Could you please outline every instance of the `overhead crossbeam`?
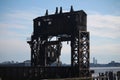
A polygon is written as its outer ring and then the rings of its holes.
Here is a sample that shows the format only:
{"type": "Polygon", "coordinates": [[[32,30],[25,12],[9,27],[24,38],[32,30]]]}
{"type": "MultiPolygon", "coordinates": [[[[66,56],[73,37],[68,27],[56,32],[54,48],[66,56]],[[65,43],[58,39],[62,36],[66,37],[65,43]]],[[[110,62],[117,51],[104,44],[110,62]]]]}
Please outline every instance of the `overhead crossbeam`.
{"type": "MultiPolygon", "coordinates": [[[[89,72],[89,55],[90,57],[89,48],[89,32],[87,32],[87,14],[82,10],[78,11],[74,11],[73,7],[71,7],[70,12],[63,12],[62,7],[60,7],[60,11],[59,12],[57,7],[55,13],[56,14],[48,14],[48,10],[46,10],[45,16],[38,17],[33,20],[34,24],[34,27],[33,34],[31,37],[31,41],[27,42],[30,44],[31,50],[31,65],[34,67],[38,67],[36,66],[47,68],[45,67],[49,67],[55,62],[60,62],[60,57],[61,53],[62,43],[64,41],[69,41],[71,45],[71,71],[68,72],[72,72],[68,75],[71,75],[73,77],[88,77],[90,73],[89,72]],[[56,38],[52,40],[53,37],[55,37],[56,38]]],[[[45,75],[44,72],[43,74],[45,75]]]]}

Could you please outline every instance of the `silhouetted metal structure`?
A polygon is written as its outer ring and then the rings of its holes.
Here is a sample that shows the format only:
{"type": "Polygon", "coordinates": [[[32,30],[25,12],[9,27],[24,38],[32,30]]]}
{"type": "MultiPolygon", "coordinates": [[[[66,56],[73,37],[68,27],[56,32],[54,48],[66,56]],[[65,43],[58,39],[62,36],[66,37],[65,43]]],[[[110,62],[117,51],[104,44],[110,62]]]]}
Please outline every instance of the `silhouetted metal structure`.
{"type": "MultiPolygon", "coordinates": [[[[56,10],[55,14],[49,15],[48,14],[48,10],[46,10],[45,16],[38,17],[33,20],[34,22],[34,29],[32,37],[31,35],[31,40],[27,42],[30,44],[31,50],[31,65],[35,67],[50,67],[50,65],[56,61],[59,63],[59,57],[61,53],[61,50],[62,46],[61,42],[66,41],[70,41],[71,43],[71,76],[75,77],[88,77],[89,75],[89,32],[87,32],[87,14],[82,10],[78,11],[74,11],[73,8],[74,7],[71,7],[70,12],[62,13],[62,7],[60,7],[60,11],[58,14],[58,8],[56,8],[56,10]],[[75,71],[74,69],[75,67],[75,71]],[[55,39],[52,39],[53,38],[55,39]]],[[[50,76],[46,77],[49,78],[49,77],[50,76]]],[[[61,66],[57,67],[58,68],[61,66]]]]}
{"type": "Polygon", "coordinates": [[[31,52],[31,66],[29,67],[0,67],[0,76],[2,79],[3,80],[9,80],[7,79],[14,80],[37,80],[55,78],[69,78],[78,77],[87,79],[87,77],[90,77],[89,64],[89,32],[87,32],[87,14],[82,10],[78,11],[74,11],[72,5],[70,11],[71,12],[67,12],[63,13],[62,11],[62,7],[60,7],[60,11],[58,13],[58,8],[56,8],[56,10],[55,14],[51,14],[51,15],[48,14],[48,10],[46,10],[45,16],[38,17],[33,20],[34,24],[33,29],[33,34],[31,35],[31,39],[30,41],[26,41],[30,44],[31,52]],[[61,66],[59,65],[60,61],[61,50],[62,46],[62,42],[64,42],[65,41],[70,42],[71,46],[71,65],[69,66],[61,66]],[[57,66],[50,66],[55,62],[57,62],[57,66]]]}

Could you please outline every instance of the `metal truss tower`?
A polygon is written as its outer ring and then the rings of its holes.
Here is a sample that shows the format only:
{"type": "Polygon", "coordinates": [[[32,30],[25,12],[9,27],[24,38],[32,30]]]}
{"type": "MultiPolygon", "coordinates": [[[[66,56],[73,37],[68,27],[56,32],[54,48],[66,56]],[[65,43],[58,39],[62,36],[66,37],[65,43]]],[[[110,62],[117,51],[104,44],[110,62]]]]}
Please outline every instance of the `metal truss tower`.
{"type": "MultiPolygon", "coordinates": [[[[60,12],[58,12],[58,8],[56,8],[56,10],[55,14],[48,15],[48,10],[46,10],[45,16],[38,17],[33,20],[34,22],[33,35],[31,36],[31,40],[27,42],[30,44],[31,50],[31,65],[34,67],[41,67],[48,68],[46,67],[54,68],[50,66],[50,65],[55,62],[58,62],[58,66],[59,65],[61,52],[62,44],[61,42],[66,41],[70,41],[71,43],[71,65],[69,71],[69,72],[72,72],[67,75],[71,75],[68,77],[89,77],[90,74],[89,69],[89,59],[90,53],[89,40],[89,32],[87,32],[87,14],[82,10],[78,11],[74,11],[73,8],[74,7],[71,7],[70,12],[63,13],[62,10],[62,6],[60,9],[60,12]]],[[[59,72],[59,68],[61,67],[62,69],[62,66],[57,67],[58,69],[57,68],[56,73],[59,72]]],[[[49,76],[46,77],[49,78],[49,76]]],[[[46,75],[45,73],[44,75],[46,75]]],[[[59,76],[61,76],[60,74],[59,76]]]]}

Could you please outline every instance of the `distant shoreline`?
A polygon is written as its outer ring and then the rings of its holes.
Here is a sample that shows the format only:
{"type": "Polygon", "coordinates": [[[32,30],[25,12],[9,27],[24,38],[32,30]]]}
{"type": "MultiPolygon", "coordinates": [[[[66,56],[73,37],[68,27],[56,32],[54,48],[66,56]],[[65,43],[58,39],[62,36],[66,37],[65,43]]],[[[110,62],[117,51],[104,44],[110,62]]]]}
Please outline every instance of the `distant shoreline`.
{"type": "MultiPolygon", "coordinates": [[[[19,66],[17,67],[22,66],[30,66],[31,65],[31,61],[30,60],[26,60],[26,61],[19,63],[20,62],[8,61],[0,63],[0,66],[19,66]]],[[[120,63],[119,62],[111,61],[110,63],[104,64],[99,64],[95,63],[97,64],[93,63],[90,63],[90,67],[120,67],[120,63]]],[[[70,66],[70,64],[63,63],[63,64],[60,65],[62,66],[70,66]]],[[[53,66],[57,66],[55,62],[54,64],[50,65],[53,66]]]]}
{"type": "Polygon", "coordinates": [[[111,62],[107,64],[98,64],[90,63],[90,67],[120,67],[120,63],[115,62],[111,62]]]}

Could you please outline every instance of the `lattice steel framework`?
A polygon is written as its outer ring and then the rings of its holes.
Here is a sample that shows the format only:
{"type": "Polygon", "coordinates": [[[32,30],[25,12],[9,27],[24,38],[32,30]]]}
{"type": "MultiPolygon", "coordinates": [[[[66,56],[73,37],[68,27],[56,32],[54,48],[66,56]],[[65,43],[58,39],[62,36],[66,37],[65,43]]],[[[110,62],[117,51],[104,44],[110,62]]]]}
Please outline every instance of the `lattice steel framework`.
{"type": "Polygon", "coordinates": [[[47,67],[49,66],[56,61],[59,63],[59,57],[61,54],[61,50],[62,46],[61,42],[66,41],[70,41],[71,43],[71,69],[70,73],[71,77],[87,77],[90,75],[89,70],[89,32],[87,32],[87,24],[86,26],[87,20],[87,15],[83,10],[79,11],[73,11],[73,10],[72,6],[70,12],[64,13],[62,13],[62,8],[60,8],[60,13],[58,13],[58,8],[56,8],[56,11],[54,15],[48,15],[48,9],[46,12],[45,16],[39,17],[35,19],[34,20],[34,31],[32,36],[31,37],[31,41],[28,41],[29,45],[30,43],[31,51],[31,65],[34,67],[47,67]],[[54,40],[50,40],[54,37],[56,37],[56,39],[54,40]]]}
{"type": "Polygon", "coordinates": [[[78,60],[79,64],[79,76],[84,77],[87,75],[91,75],[89,73],[89,49],[90,51],[89,46],[89,32],[80,32],[79,35],[79,41],[78,45],[79,43],[79,49],[78,54],[79,60],[78,58],[79,62],[78,60]]]}
{"type": "Polygon", "coordinates": [[[71,66],[73,66],[74,68],[74,66],[78,68],[79,70],[77,75],[79,75],[81,77],[85,77],[86,75],[90,75],[89,72],[89,32],[83,31],[77,31],[79,32],[75,33],[77,35],[73,35],[71,42],[71,66]]]}

